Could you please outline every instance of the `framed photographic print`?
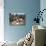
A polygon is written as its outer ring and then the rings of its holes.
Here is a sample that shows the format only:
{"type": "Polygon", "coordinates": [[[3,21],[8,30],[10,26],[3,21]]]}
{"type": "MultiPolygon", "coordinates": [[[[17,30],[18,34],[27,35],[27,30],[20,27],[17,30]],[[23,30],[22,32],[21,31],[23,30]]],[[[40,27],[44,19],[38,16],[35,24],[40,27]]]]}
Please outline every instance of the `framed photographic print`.
{"type": "Polygon", "coordinates": [[[23,13],[12,13],[14,14],[10,13],[9,14],[9,21],[10,25],[14,25],[12,26],[19,25],[25,25],[25,14],[23,13]]]}

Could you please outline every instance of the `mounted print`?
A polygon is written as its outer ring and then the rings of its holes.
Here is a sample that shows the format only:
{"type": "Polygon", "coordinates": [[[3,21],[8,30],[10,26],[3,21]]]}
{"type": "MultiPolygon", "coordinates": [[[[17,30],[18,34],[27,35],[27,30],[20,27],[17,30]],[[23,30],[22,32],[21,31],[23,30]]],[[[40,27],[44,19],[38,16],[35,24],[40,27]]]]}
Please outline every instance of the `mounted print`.
{"type": "Polygon", "coordinates": [[[10,25],[14,25],[12,26],[19,25],[25,25],[25,14],[23,13],[9,13],[9,21],[10,25]]]}

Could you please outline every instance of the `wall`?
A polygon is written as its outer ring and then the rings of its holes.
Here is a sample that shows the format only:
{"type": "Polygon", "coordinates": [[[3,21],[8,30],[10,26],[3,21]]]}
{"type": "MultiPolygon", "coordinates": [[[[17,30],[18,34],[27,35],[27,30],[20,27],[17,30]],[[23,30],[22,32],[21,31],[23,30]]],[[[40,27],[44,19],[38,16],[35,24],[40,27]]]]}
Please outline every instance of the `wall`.
{"type": "Polygon", "coordinates": [[[3,5],[4,7],[3,3],[4,5],[3,0],[0,0],[0,42],[4,41],[4,10],[3,5]]]}
{"type": "MultiPolygon", "coordinates": [[[[40,1],[40,10],[46,9],[46,0],[42,0],[40,1]]],[[[42,21],[40,21],[40,25],[42,25],[43,26],[46,27],[46,11],[43,13],[42,17],[43,17],[44,21],[42,22],[42,21]]],[[[46,36],[46,35],[45,36],[46,36]]],[[[46,39],[46,38],[45,38],[46,39]]],[[[46,40],[45,41],[46,41],[46,40]]],[[[46,43],[46,42],[45,43],[46,43]]]]}
{"type": "Polygon", "coordinates": [[[32,25],[34,17],[38,16],[36,14],[34,14],[40,10],[40,0],[4,0],[4,30],[5,36],[5,40],[10,41],[17,41],[21,38],[25,36],[30,30],[31,32],[32,26],[32,25]],[[9,23],[9,13],[11,12],[15,12],[20,13],[18,12],[23,13],[27,14],[26,15],[26,25],[20,26],[10,26],[9,23]]]}
{"type": "MultiPolygon", "coordinates": [[[[44,11],[42,16],[43,18],[43,23],[41,20],[40,25],[41,25],[46,27],[46,19],[45,21],[46,17],[46,11],[44,11]]],[[[44,9],[46,9],[46,0],[41,0],[40,3],[40,7],[41,11],[44,9]]]]}

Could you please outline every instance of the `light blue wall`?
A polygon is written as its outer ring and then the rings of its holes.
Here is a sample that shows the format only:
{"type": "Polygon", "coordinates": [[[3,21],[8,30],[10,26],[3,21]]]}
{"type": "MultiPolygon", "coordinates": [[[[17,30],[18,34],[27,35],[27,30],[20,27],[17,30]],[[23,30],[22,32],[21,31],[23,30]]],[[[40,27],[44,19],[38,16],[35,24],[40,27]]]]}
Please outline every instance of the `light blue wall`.
{"type": "MultiPolygon", "coordinates": [[[[44,20],[43,22],[41,21],[40,20],[40,25],[44,26],[45,28],[46,26],[46,11],[45,11],[42,16],[44,20]]],[[[40,3],[40,10],[46,9],[46,0],[41,0],[40,3]]],[[[46,45],[46,41],[45,39],[45,43],[46,45]]],[[[45,36],[46,36],[46,35],[45,34],[45,36]]],[[[45,38],[46,40],[46,37],[45,38]]]]}
{"type": "Polygon", "coordinates": [[[40,6],[40,0],[4,0],[4,24],[5,28],[4,26],[5,30],[4,28],[5,34],[5,40],[10,41],[17,41],[21,38],[25,36],[32,28],[32,22],[34,18],[35,16],[36,18],[36,14],[35,14],[38,10],[39,12],[40,6]],[[26,25],[20,26],[10,26],[9,23],[9,13],[11,12],[16,12],[21,13],[21,12],[26,14],[26,25]]]}
{"type": "MultiPolygon", "coordinates": [[[[41,25],[46,27],[46,11],[44,11],[42,16],[43,18],[43,23],[41,20],[40,25],[41,25]]],[[[40,3],[40,10],[43,11],[41,10],[46,9],[46,0],[41,0],[40,3]]]]}

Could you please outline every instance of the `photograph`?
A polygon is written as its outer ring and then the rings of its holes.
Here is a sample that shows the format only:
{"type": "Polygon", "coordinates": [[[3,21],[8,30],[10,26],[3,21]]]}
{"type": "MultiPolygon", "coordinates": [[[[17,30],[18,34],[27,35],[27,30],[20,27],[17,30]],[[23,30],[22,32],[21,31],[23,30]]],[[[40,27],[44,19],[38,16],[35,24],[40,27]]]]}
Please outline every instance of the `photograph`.
{"type": "Polygon", "coordinates": [[[14,14],[10,13],[9,14],[9,21],[10,25],[15,25],[13,26],[18,25],[25,25],[25,14],[23,13],[12,13],[14,14]]]}

